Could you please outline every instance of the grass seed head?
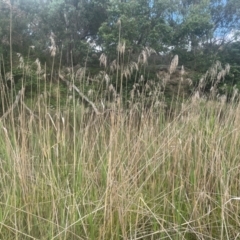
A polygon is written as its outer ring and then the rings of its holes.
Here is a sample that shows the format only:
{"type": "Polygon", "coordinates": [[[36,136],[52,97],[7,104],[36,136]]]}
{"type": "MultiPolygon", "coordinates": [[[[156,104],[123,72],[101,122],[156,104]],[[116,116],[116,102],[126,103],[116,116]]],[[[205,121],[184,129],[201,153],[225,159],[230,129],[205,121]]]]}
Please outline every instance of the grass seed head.
{"type": "Polygon", "coordinates": [[[110,82],[110,78],[108,74],[106,73],[104,77],[104,79],[106,83],[107,87],[108,86],[110,82]]]}
{"type": "Polygon", "coordinates": [[[24,61],[23,56],[19,53],[17,53],[17,55],[19,59],[19,63],[18,68],[22,69],[24,66],[24,61]]]}
{"type": "Polygon", "coordinates": [[[38,58],[37,58],[34,63],[37,65],[37,74],[40,74],[41,72],[41,64],[38,58]]]}
{"type": "Polygon", "coordinates": [[[144,50],[143,49],[138,58],[138,64],[147,64],[147,52],[144,50]]]}
{"type": "Polygon", "coordinates": [[[106,69],[107,63],[107,58],[106,54],[102,53],[99,59],[100,63],[100,66],[104,66],[106,69]]]}
{"type": "Polygon", "coordinates": [[[185,71],[184,66],[182,65],[180,74],[182,75],[180,76],[184,75],[185,71]]]}
{"type": "Polygon", "coordinates": [[[148,64],[148,58],[152,55],[150,54],[154,54],[155,53],[156,55],[156,51],[155,50],[149,47],[145,47],[141,52],[138,58],[138,65],[139,63],[142,64],[148,64]]]}
{"type": "Polygon", "coordinates": [[[49,36],[51,43],[51,45],[49,49],[50,51],[51,56],[54,57],[55,57],[56,53],[56,48],[57,50],[55,40],[54,38],[55,36],[53,32],[51,32],[50,37],[49,36]]]}
{"type": "Polygon", "coordinates": [[[237,98],[239,94],[238,95],[238,90],[235,84],[233,87],[233,94],[232,92],[231,102],[234,102],[236,98],[237,98]]]}
{"type": "Polygon", "coordinates": [[[83,78],[84,80],[84,78],[86,72],[86,68],[84,68],[80,67],[76,72],[75,77],[76,75],[76,80],[77,78],[80,82],[83,78]]]}
{"type": "Polygon", "coordinates": [[[193,84],[193,83],[192,79],[188,78],[186,80],[189,86],[192,86],[193,84]]]}
{"type": "Polygon", "coordinates": [[[229,74],[230,70],[230,64],[226,64],[225,67],[226,74],[229,74]]]}
{"type": "Polygon", "coordinates": [[[219,100],[223,106],[227,101],[227,96],[225,95],[221,95],[219,98],[219,100]]]}
{"type": "Polygon", "coordinates": [[[91,88],[88,92],[88,95],[89,97],[93,95],[93,90],[91,88]]]}
{"type": "Polygon", "coordinates": [[[113,72],[120,66],[118,65],[116,60],[117,59],[113,60],[110,64],[110,71],[113,72]]]}
{"type": "Polygon", "coordinates": [[[7,72],[5,75],[5,80],[8,81],[12,81],[10,82],[14,83],[14,78],[11,72],[7,72]]]}
{"type": "Polygon", "coordinates": [[[179,59],[178,55],[175,55],[171,62],[170,66],[169,67],[169,73],[171,74],[175,72],[178,65],[179,59]]]}
{"type": "Polygon", "coordinates": [[[124,41],[120,42],[119,42],[117,47],[117,51],[121,54],[124,54],[125,52],[126,46],[126,42],[124,41]]]}
{"type": "Polygon", "coordinates": [[[131,72],[129,66],[125,66],[122,74],[124,75],[122,76],[125,76],[127,78],[131,76],[131,72]]]}
{"type": "Polygon", "coordinates": [[[199,91],[196,91],[192,97],[192,102],[194,103],[198,102],[199,98],[200,100],[200,95],[199,91]]]}

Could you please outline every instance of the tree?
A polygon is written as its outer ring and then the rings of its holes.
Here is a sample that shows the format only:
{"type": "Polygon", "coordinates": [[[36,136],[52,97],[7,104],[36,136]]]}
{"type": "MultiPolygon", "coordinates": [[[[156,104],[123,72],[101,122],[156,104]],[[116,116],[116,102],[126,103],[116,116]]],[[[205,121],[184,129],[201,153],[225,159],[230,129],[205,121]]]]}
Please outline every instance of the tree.
{"type": "Polygon", "coordinates": [[[25,51],[26,47],[30,43],[29,39],[28,26],[29,21],[28,19],[28,15],[24,10],[20,9],[17,1],[13,5],[10,1],[11,0],[0,1],[0,35],[2,42],[2,51],[5,55],[9,55],[10,44],[14,51],[25,51]]]}
{"type": "Polygon", "coordinates": [[[8,0],[0,0],[0,35],[2,43],[0,51],[5,55],[9,53],[10,36],[9,31],[11,22],[11,43],[13,51],[28,54],[30,45],[35,45],[35,55],[46,62],[49,57],[50,36],[54,36],[58,52],[62,57],[62,64],[69,65],[84,62],[87,55],[97,50],[90,44],[97,43],[107,53],[115,57],[118,43],[125,43],[126,49],[130,52],[139,52],[144,47],[152,47],[158,52],[166,52],[172,47],[175,53],[181,54],[180,60],[184,64],[193,65],[195,69],[201,64],[209,64],[204,60],[206,53],[211,61],[215,60],[221,46],[225,46],[230,41],[229,37],[237,34],[240,27],[240,2],[235,0],[127,0],[123,1],[115,0],[19,0],[12,1],[8,0]]]}
{"type": "Polygon", "coordinates": [[[153,1],[149,0],[129,1],[122,1],[114,0],[109,3],[107,11],[108,16],[107,20],[102,25],[99,30],[99,39],[98,43],[103,46],[103,50],[113,54],[116,50],[119,41],[126,43],[126,47],[134,51],[139,51],[143,47],[149,46],[156,49],[158,51],[162,51],[164,47],[164,44],[171,42],[173,34],[171,25],[170,25],[165,17],[167,9],[171,4],[164,0],[153,1]]]}
{"type": "Polygon", "coordinates": [[[1,21],[0,26],[0,33],[3,40],[6,39],[5,42],[9,44],[10,20],[10,7],[13,12],[11,22],[12,20],[12,38],[13,50],[16,51],[23,50],[20,52],[24,53],[28,52],[29,46],[34,45],[38,56],[44,60],[46,60],[49,55],[50,36],[52,32],[55,37],[56,44],[58,48],[58,52],[62,54],[62,60],[63,64],[69,65],[82,59],[90,47],[89,42],[94,41],[97,37],[98,28],[106,18],[106,0],[101,0],[97,1],[93,0],[90,1],[86,0],[79,1],[75,0],[17,0],[12,3],[8,0],[1,0],[0,17],[1,21]]]}
{"type": "Polygon", "coordinates": [[[81,1],[71,0],[54,0],[52,1],[45,1],[44,4],[41,4],[39,13],[35,15],[36,17],[36,23],[33,30],[32,36],[34,39],[36,44],[46,48],[48,47],[50,32],[54,33],[56,44],[59,48],[59,52],[62,51],[62,59],[63,63],[68,65],[72,64],[72,61],[76,63],[86,55],[89,47],[88,41],[93,41],[96,37],[99,25],[106,19],[105,8],[105,0],[99,1],[89,1],[85,0],[81,1]]]}

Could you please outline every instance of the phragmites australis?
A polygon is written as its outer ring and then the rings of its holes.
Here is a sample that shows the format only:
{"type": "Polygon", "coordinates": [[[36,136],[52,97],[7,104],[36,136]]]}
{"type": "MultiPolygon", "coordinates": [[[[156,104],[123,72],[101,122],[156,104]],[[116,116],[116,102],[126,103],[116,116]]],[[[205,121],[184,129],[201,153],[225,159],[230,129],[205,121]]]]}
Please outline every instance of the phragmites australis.
{"type": "Polygon", "coordinates": [[[120,42],[119,42],[117,47],[117,51],[121,54],[124,54],[125,52],[126,46],[126,42],[124,41],[120,42]]]}
{"type": "Polygon", "coordinates": [[[54,37],[55,37],[54,33],[52,32],[51,31],[50,37],[51,45],[49,49],[50,51],[51,56],[54,57],[55,57],[56,53],[56,45],[54,37]]]}
{"type": "Polygon", "coordinates": [[[17,53],[17,55],[19,59],[19,64],[18,66],[21,70],[24,66],[24,61],[23,56],[19,53],[17,53]]]}
{"type": "Polygon", "coordinates": [[[101,66],[103,65],[106,69],[107,63],[107,56],[103,53],[102,53],[99,59],[100,63],[100,67],[101,66]]]}
{"type": "Polygon", "coordinates": [[[156,54],[156,51],[153,49],[149,47],[145,47],[141,52],[138,58],[138,65],[139,63],[142,64],[148,64],[148,59],[151,55],[152,54],[156,54]]]}
{"type": "Polygon", "coordinates": [[[169,73],[171,74],[175,72],[177,68],[179,59],[178,56],[179,55],[175,55],[173,58],[169,67],[169,73]]]}
{"type": "Polygon", "coordinates": [[[37,74],[40,74],[41,72],[41,64],[38,58],[37,58],[34,63],[36,64],[37,68],[37,74]]]}

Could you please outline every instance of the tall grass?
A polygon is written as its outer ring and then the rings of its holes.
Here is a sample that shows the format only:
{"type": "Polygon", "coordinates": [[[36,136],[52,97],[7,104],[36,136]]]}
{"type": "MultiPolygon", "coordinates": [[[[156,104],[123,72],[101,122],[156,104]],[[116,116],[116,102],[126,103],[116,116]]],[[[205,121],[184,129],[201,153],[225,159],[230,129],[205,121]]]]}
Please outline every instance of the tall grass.
{"type": "Polygon", "coordinates": [[[170,117],[161,109],[151,108],[143,112],[133,109],[107,112],[103,114],[90,113],[81,105],[71,108],[48,110],[46,98],[36,102],[36,109],[41,109],[33,115],[22,106],[24,98],[20,104],[18,111],[14,111],[1,121],[0,150],[0,187],[1,191],[0,212],[0,239],[239,239],[239,184],[240,108],[239,104],[225,104],[214,101],[205,101],[200,99],[196,102],[189,101],[183,105],[181,110],[176,113],[174,118],[170,117]]]}
{"type": "MultiPolygon", "coordinates": [[[[200,83],[193,97],[185,100],[180,96],[181,88],[184,84],[182,70],[175,97],[170,104],[166,102],[165,93],[168,81],[176,81],[172,76],[178,66],[178,56],[173,60],[165,79],[158,75],[158,82],[152,80],[144,81],[145,75],[138,75],[139,69],[143,68],[152,50],[147,48],[141,52],[138,63],[132,62],[125,64],[121,53],[120,62],[112,62],[108,68],[106,55],[100,58],[105,69],[93,78],[86,75],[86,68],[77,70],[76,74],[71,68],[69,75],[59,71],[59,77],[54,85],[53,66],[48,80],[46,67],[42,70],[40,62],[36,60],[35,73],[28,71],[32,66],[23,67],[23,76],[20,82],[21,90],[15,94],[15,88],[7,89],[4,80],[7,74],[1,77],[1,96],[3,113],[0,124],[0,239],[142,239],[238,239],[240,230],[239,188],[240,184],[239,156],[240,136],[240,106],[236,100],[236,93],[230,102],[218,101],[212,97],[208,99],[201,97],[207,84],[207,73],[200,83]],[[130,78],[135,78],[131,91],[124,90],[123,83],[130,78]],[[89,109],[77,99],[77,95],[84,99],[93,111],[89,109]],[[115,72],[118,79],[114,82],[107,70],[115,72]],[[67,84],[69,91],[65,90],[59,83],[60,79],[67,84]],[[28,81],[37,85],[36,92],[28,85],[28,81]],[[97,84],[90,85],[89,80],[97,84]]],[[[212,72],[209,73],[216,94],[217,85],[227,70],[223,73],[218,64],[214,77],[212,72]]]]}

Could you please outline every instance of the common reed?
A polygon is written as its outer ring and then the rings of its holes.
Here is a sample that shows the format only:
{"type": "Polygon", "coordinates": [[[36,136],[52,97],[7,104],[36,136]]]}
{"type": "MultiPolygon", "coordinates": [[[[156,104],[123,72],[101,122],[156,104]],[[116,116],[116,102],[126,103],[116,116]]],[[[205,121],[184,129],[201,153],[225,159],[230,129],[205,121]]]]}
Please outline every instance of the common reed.
{"type": "MultiPolygon", "coordinates": [[[[117,60],[108,67],[105,54],[99,58],[105,70],[95,78],[87,74],[87,68],[70,72],[70,77],[60,71],[57,84],[48,89],[46,73],[41,70],[38,60],[32,65],[36,68],[36,75],[39,84],[44,84],[43,88],[38,87],[31,101],[25,96],[24,89],[16,94],[5,110],[0,122],[0,174],[1,178],[0,185],[1,198],[0,203],[0,239],[185,239],[239,239],[239,181],[240,107],[237,101],[238,91],[234,91],[233,101],[228,102],[203,96],[203,87],[199,86],[188,99],[178,98],[179,103],[167,103],[165,94],[166,88],[159,79],[148,79],[147,75],[137,75],[151,50],[145,49],[140,55],[139,61],[125,64],[118,69],[120,77],[128,78],[133,77],[134,81],[125,105],[119,104],[118,99],[122,100],[124,95],[118,92],[112,74],[120,64],[117,60]],[[54,87],[56,102],[52,109],[50,105],[54,87]],[[170,107],[173,115],[167,114],[170,107]],[[59,82],[66,84],[61,86],[59,82]]],[[[177,56],[169,69],[169,74],[173,74],[177,67],[177,56]]],[[[2,100],[7,99],[8,91],[2,85],[1,92],[5,94],[2,100]]],[[[207,80],[206,76],[199,84],[205,84],[207,80]]],[[[184,78],[183,72],[178,79],[184,78]]],[[[214,83],[218,81],[218,73],[214,83]]]]}

